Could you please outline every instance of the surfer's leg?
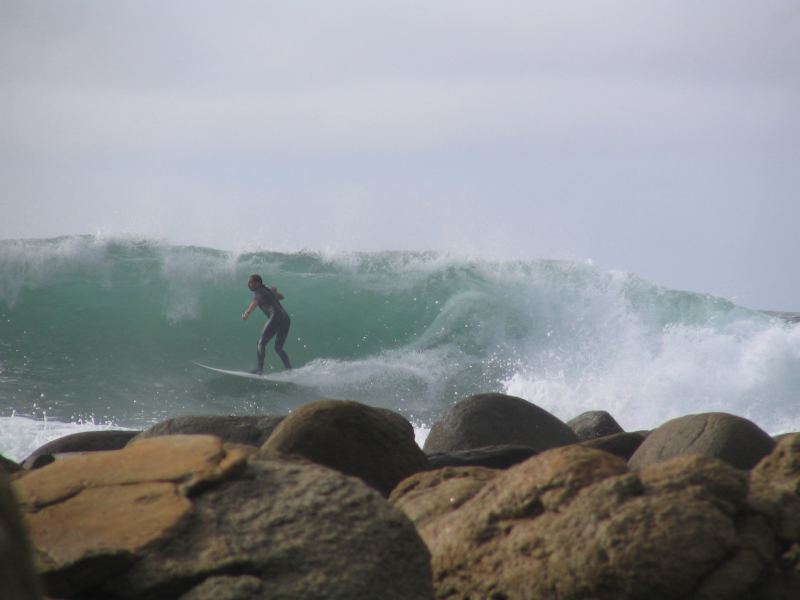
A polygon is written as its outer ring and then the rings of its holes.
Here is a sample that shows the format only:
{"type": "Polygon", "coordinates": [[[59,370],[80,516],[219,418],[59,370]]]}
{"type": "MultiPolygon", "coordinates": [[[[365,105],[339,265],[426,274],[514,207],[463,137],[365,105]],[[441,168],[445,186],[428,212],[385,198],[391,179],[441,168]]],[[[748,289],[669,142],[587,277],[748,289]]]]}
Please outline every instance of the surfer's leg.
{"type": "Polygon", "coordinates": [[[270,319],[265,326],[259,339],[257,346],[257,355],[258,365],[256,371],[259,374],[263,372],[265,358],[266,346],[269,341],[276,333],[276,327],[273,319],[270,319]]]}
{"type": "Polygon", "coordinates": [[[281,324],[282,325],[278,328],[275,345],[275,351],[282,361],[286,369],[292,369],[287,353],[283,349],[283,347],[288,335],[290,324],[288,316],[281,324]]]}

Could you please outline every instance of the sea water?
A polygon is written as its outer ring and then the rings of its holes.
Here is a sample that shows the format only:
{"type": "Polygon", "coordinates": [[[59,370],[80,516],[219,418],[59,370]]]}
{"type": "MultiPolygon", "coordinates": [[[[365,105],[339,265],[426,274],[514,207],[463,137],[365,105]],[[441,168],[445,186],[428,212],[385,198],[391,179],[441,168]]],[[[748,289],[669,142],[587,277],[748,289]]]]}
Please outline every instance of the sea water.
{"type": "Polygon", "coordinates": [[[601,269],[590,263],[543,260],[504,262],[437,253],[231,252],[142,239],[82,236],[53,239],[0,241],[0,453],[19,460],[46,441],[77,431],[106,428],[142,428],[172,416],[198,414],[286,414],[299,405],[321,398],[351,399],[399,411],[415,425],[420,443],[441,411],[468,394],[497,391],[522,397],[566,420],[588,410],[607,409],[626,430],[650,429],[677,415],[720,410],[747,417],[772,434],[800,429],[800,325],[714,296],[662,288],[629,273],[601,269]],[[196,361],[222,368],[244,370],[255,367],[255,345],[266,319],[259,311],[243,322],[241,314],[252,298],[245,281],[252,272],[278,287],[293,321],[286,349],[296,369],[284,373],[270,347],[267,356],[276,381],[254,381],[216,374],[192,364],[196,361]]]}

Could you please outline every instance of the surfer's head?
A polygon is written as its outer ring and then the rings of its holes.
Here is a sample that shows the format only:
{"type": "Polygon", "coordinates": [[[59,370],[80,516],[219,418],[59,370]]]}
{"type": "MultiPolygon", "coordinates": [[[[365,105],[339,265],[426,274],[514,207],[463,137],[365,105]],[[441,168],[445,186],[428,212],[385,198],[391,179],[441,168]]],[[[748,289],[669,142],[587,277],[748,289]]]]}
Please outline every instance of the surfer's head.
{"type": "Polygon", "coordinates": [[[249,278],[247,283],[249,290],[255,290],[263,285],[263,281],[260,275],[256,274],[252,274],[249,278]]]}

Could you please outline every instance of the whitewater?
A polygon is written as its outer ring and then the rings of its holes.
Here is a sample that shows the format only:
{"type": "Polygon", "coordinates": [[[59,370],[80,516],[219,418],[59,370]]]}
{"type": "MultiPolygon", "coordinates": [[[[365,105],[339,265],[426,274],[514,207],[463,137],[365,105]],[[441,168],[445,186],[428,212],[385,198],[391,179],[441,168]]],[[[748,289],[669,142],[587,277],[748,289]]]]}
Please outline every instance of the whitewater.
{"type": "Polygon", "coordinates": [[[588,410],[608,410],[626,430],[652,429],[671,417],[720,410],[749,418],[771,434],[800,430],[800,324],[714,296],[662,288],[627,272],[605,270],[591,263],[547,260],[495,261],[431,252],[328,253],[311,251],[285,253],[267,251],[235,252],[175,245],[151,239],[76,236],[53,239],[0,241],[0,454],[18,460],[46,441],[77,431],[108,428],[142,428],[169,417],[194,414],[286,414],[295,407],[320,398],[350,399],[399,411],[414,424],[420,442],[443,409],[470,393],[501,392],[522,397],[566,420],[588,410]],[[245,322],[240,315],[251,299],[245,280],[253,272],[280,289],[293,324],[285,347],[296,369],[284,372],[270,347],[266,358],[274,381],[254,381],[215,374],[193,365],[195,361],[227,369],[250,370],[255,364],[255,344],[266,319],[258,312],[245,322]]]}

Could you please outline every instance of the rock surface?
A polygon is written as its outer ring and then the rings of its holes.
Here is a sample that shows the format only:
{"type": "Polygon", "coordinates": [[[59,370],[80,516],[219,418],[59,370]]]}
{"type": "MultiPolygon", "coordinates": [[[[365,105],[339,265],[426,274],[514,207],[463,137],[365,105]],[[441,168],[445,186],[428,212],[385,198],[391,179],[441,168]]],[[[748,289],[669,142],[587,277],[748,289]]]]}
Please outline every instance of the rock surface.
{"type": "Polygon", "coordinates": [[[414,440],[413,427],[401,416],[384,409],[379,409],[355,402],[336,400],[322,400],[304,406],[294,411],[276,429],[264,445],[263,449],[283,454],[297,455],[349,475],[357,477],[387,496],[398,483],[414,473],[429,468],[427,459],[414,440]]]}
{"type": "Polygon", "coordinates": [[[688,415],[666,422],[651,433],[629,460],[629,466],[633,469],[637,469],[676,457],[694,454],[720,459],[737,468],[747,470],[752,468],[775,448],[775,443],[769,435],[749,420],[726,413],[704,413],[695,415],[688,415]]]}
{"type": "Polygon", "coordinates": [[[539,452],[552,448],[578,442],[578,438],[569,427],[550,413],[523,399],[502,394],[482,394],[469,397],[455,404],[445,411],[432,427],[424,445],[425,453],[455,452],[496,445],[511,445],[528,446],[539,452]]]}
{"type": "Polygon", "coordinates": [[[48,592],[57,597],[153,600],[167,598],[228,600],[353,598],[432,599],[430,557],[412,524],[377,493],[358,481],[314,464],[265,452],[247,453],[207,435],[176,435],[140,440],[123,450],[75,456],[29,473],[14,482],[48,592]]]}

